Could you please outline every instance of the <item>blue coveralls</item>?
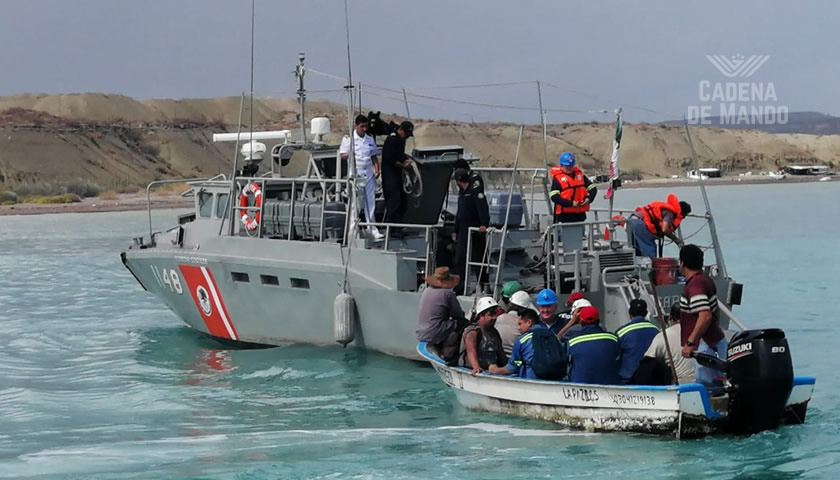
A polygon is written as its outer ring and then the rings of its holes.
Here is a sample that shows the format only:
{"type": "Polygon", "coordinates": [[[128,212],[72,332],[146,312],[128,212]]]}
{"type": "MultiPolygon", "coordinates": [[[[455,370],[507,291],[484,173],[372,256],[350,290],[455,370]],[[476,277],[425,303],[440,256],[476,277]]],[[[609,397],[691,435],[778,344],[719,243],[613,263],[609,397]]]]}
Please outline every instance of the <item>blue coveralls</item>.
{"type": "Polygon", "coordinates": [[[627,383],[633,375],[641,359],[647,350],[655,336],[660,331],[657,327],[643,317],[634,317],[631,321],[617,330],[616,333],[619,339],[619,345],[621,353],[619,372],[619,377],[623,383],[627,383]]]}
{"type": "Polygon", "coordinates": [[[569,341],[569,352],[571,367],[569,378],[571,382],[601,384],[620,384],[618,375],[620,350],[617,336],[605,330],[598,325],[584,325],[569,341]]]}
{"type": "Polygon", "coordinates": [[[506,369],[509,374],[528,379],[539,379],[531,367],[534,354],[531,340],[534,330],[547,328],[541,323],[534,325],[527,331],[519,336],[515,341],[513,345],[511,355],[507,364],[506,369]]]}

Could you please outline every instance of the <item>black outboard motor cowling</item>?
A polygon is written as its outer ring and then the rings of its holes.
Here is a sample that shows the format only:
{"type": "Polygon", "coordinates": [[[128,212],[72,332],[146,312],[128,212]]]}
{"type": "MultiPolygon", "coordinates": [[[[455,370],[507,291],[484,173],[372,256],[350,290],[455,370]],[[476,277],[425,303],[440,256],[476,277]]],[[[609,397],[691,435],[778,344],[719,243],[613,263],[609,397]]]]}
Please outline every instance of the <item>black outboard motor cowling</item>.
{"type": "Polygon", "coordinates": [[[783,419],[785,406],[793,387],[793,367],[787,340],[782,329],[761,329],[740,331],[730,340],[727,351],[727,377],[732,387],[730,391],[728,423],[731,432],[741,434],[748,434],[777,428],[783,419]]]}

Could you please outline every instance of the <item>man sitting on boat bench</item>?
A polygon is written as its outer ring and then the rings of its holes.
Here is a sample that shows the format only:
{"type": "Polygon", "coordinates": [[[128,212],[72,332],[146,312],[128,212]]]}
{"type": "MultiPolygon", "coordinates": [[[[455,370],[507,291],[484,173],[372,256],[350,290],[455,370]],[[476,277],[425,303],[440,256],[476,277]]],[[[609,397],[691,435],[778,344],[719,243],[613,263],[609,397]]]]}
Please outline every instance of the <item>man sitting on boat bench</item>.
{"type": "Polygon", "coordinates": [[[476,312],[475,322],[467,326],[462,335],[460,350],[459,364],[471,369],[472,374],[476,374],[488,369],[490,365],[503,366],[507,363],[507,357],[503,349],[503,343],[500,334],[495,327],[499,306],[497,302],[491,297],[482,297],[476,304],[476,312]]]}
{"type": "Polygon", "coordinates": [[[437,267],[433,274],[426,278],[427,287],[422,293],[419,306],[416,332],[418,340],[426,342],[433,347],[447,364],[456,365],[461,334],[467,323],[464,313],[453,289],[460,281],[460,276],[450,274],[449,267],[437,267]]]}
{"type": "Polygon", "coordinates": [[[599,312],[594,306],[581,307],[576,314],[582,327],[569,341],[569,355],[571,364],[569,378],[570,382],[611,385],[619,383],[619,360],[620,351],[617,336],[603,329],[599,324],[599,312]]]}
{"type": "Polygon", "coordinates": [[[659,331],[655,325],[647,320],[648,308],[647,304],[644,300],[637,298],[630,301],[629,312],[631,321],[617,330],[616,335],[618,336],[621,355],[619,375],[623,383],[638,384],[634,374],[640,362],[653,339],[659,331]]]}
{"type": "Polygon", "coordinates": [[[490,365],[488,369],[490,373],[502,375],[513,375],[521,378],[534,379],[538,378],[531,365],[532,365],[534,354],[532,339],[534,331],[540,329],[547,329],[539,320],[538,315],[535,311],[528,309],[521,311],[518,321],[519,330],[521,334],[514,343],[511,355],[506,365],[501,367],[490,365]]]}

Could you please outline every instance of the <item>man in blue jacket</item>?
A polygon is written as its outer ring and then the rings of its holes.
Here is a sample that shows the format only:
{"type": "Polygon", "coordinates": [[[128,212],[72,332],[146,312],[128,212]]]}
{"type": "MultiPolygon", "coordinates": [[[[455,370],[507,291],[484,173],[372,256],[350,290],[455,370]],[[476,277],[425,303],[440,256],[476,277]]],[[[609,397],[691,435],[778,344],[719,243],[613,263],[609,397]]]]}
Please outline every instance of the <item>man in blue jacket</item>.
{"type": "Polygon", "coordinates": [[[599,314],[597,308],[590,306],[579,308],[578,318],[582,328],[575,333],[569,340],[569,352],[571,367],[569,378],[571,382],[611,385],[620,383],[618,374],[620,349],[616,335],[605,330],[599,325],[599,314]]]}
{"type": "Polygon", "coordinates": [[[629,383],[639,363],[659,330],[656,326],[645,318],[648,313],[647,303],[641,299],[633,299],[630,303],[629,312],[631,321],[617,330],[616,334],[619,339],[619,344],[621,351],[621,356],[619,373],[622,383],[629,383]]]}
{"type": "Polygon", "coordinates": [[[488,372],[503,375],[514,375],[521,378],[534,379],[539,379],[531,367],[534,354],[533,347],[531,340],[534,330],[547,328],[539,321],[538,315],[535,311],[528,309],[521,311],[518,320],[518,327],[521,334],[516,340],[513,345],[511,355],[506,366],[500,367],[493,365],[489,365],[488,372]]]}

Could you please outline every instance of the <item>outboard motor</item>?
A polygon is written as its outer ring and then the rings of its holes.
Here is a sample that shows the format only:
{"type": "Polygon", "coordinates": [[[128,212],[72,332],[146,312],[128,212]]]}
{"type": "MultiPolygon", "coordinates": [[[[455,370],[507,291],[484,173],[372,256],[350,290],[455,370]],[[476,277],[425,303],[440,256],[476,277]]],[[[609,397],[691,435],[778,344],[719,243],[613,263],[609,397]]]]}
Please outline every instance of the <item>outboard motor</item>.
{"type": "Polygon", "coordinates": [[[696,354],[695,358],[702,365],[725,372],[729,383],[728,428],[733,434],[749,434],[777,428],[783,419],[785,406],[793,387],[793,367],[787,340],[782,329],[761,329],[740,331],[729,341],[726,363],[710,355],[696,354]]]}

